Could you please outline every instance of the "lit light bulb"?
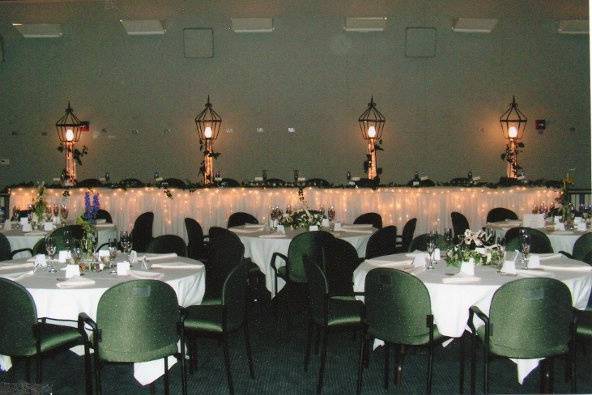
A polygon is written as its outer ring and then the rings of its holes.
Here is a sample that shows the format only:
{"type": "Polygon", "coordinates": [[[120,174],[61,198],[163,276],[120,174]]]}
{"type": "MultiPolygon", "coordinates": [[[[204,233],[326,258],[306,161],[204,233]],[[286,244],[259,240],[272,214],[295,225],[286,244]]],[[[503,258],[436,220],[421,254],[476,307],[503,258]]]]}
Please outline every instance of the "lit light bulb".
{"type": "Polygon", "coordinates": [[[209,126],[207,126],[204,131],[204,137],[207,139],[211,139],[213,135],[213,132],[211,127],[209,126]]]}
{"type": "Polygon", "coordinates": [[[367,133],[369,138],[375,138],[377,136],[377,132],[375,128],[375,126],[370,126],[367,133]]]}
{"type": "Polygon", "coordinates": [[[510,126],[508,130],[508,137],[512,139],[516,138],[518,134],[518,131],[516,127],[514,126],[510,126]]]}
{"type": "Polygon", "coordinates": [[[70,142],[74,140],[74,133],[72,129],[68,128],[65,135],[67,141],[70,142]]]}

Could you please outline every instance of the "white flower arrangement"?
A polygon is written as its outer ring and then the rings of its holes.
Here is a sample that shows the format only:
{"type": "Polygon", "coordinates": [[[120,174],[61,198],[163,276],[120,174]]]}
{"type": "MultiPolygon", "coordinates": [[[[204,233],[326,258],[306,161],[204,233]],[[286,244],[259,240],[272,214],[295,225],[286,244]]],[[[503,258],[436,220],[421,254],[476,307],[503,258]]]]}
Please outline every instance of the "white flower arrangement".
{"type": "Polygon", "coordinates": [[[301,209],[296,211],[283,213],[279,221],[280,224],[286,227],[300,228],[304,228],[308,227],[312,225],[320,226],[324,218],[326,218],[322,212],[318,210],[301,209]]]}
{"type": "Polygon", "coordinates": [[[459,267],[463,262],[469,262],[472,258],[476,265],[487,265],[496,264],[503,259],[504,251],[502,247],[495,242],[495,234],[489,234],[481,230],[476,232],[467,229],[464,234],[462,239],[459,244],[453,246],[446,251],[445,259],[448,265],[459,267]]]}

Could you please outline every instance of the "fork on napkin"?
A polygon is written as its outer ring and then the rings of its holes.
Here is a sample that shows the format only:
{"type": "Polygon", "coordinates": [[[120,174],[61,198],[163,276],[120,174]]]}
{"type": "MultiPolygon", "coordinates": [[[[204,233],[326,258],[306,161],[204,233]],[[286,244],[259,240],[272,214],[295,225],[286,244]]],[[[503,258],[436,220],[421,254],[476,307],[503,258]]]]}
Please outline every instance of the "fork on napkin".
{"type": "Polygon", "coordinates": [[[152,261],[170,259],[176,258],[179,256],[175,253],[165,253],[163,254],[151,255],[147,254],[142,257],[146,259],[146,261],[152,261]]]}
{"type": "Polygon", "coordinates": [[[192,264],[180,262],[165,262],[161,263],[155,263],[151,265],[151,268],[168,269],[195,269],[202,268],[204,264],[192,264]]]}
{"type": "Polygon", "coordinates": [[[267,234],[259,235],[259,238],[285,238],[285,235],[281,234],[273,233],[275,234],[267,234]]]}
{"type": "Polygon", "coordinates": [[[447,277],[442,278],[442,283],[447,284],[457,284],[472,283],[476,283],[480,281],[480,277],[475,276],[465,275],[460,273],[453,276],[447,277]]]}
{"type": "Polygon", "coordinates": [[[135,278],[142,279],[159,279],[165,276],[164,275],[163,273],[134,270],[129,270],[129,275],[135,278]]]}
{"type": "Polygon", "coordinates": [[[28,261],[25,263],[11,264],[1,265],[0,267],[0,271],[5,270],[9,270],[25,268],[30,268],[34,267],[34,256],[30,262],[28,261]]]}
{"type": "Polygon", "coordinates": [[[64,281],[59,281],[56,285],[57,287],[62,289],[71,288],[90,286],[95,284],[95,280],[90,279],[88,278],[76,276],[71,278],[64,281]]]}
{"type": "Polygon", "coordinates": [[[244,228],[237,227],[229,229],[233,232],[238,233],[242,233],[247,234],[260,232],[264,228],[244,228]]]}
{"type": "Polygon", "coordinates": [[[27,277],[33,276],[34,272],[33,270],[29,271],[21,272],[5,274],[1,274],[0,277],[8,279],[13,281],[17,281],[27,277]]]}

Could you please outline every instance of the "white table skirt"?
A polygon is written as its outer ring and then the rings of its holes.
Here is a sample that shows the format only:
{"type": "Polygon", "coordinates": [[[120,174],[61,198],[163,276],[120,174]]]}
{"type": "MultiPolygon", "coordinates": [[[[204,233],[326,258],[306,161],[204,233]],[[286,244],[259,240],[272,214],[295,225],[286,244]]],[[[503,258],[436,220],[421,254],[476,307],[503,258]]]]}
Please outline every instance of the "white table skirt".
{"type": "MultiPolygon", "coordinates": [[[[33,248],[38,241],[46,236],[48,232],[23,232],[20,230],[0,230],[7,238],[11,246],[12,251],[25,248],[33,248]]],[[[97,224],[98,241],[98,245],[97,247],[109,241],[109,239],[118,238],[118,231],[116,225],[112,224],[97,224]]],[[[29,255],[25,253],[21,253],[14,257],[17,258],[26,257],[29,255]]]]}
{"type": "MultiPolygon", "coordinates": [[[[290,243],[293,237],[301,232],[289,231],[282,238],[265,238],[269,232],[255,230],[251,233],[239,233],[242,227],[238,227],[233,230],[240,229],[236,232],[245,247],[245,251],[244,256],[251,259],[260,269],[265,276],[266,280],[266,287],[274,296],[274,274],[271,265],[271,260],[274,252],[278,252],[287,255],[290,243]]],[[[368,240],[371,234],[367,233],[343,232],[333,232],[334,235],[345,240],[355,247],[359,257],[364,257],[368,240]]],[[[283,280],[278,277],[278,291],[282,289],[285,284],[283,280]]],[[[284,266],[285,262],[279,258],[276,263],[278,266],[284,266]]]]}
{"type": "MultiPolygon", "coordinates": [[[[387,187],[375,189],[304,188],[304,197],[311,208],[335,208],[337,221],[350,224],[359,214],[374,211],[382,215],[384,225],[397,225],[401,231],[408,218],[418,218],[416,234],[424,233],[433,225],[442,230],[452,227],[450,216],[451,211],[460,211],[466,216],[472,229],[479,229],[485,225],[487,212],[494,207],[506,207],[519,214],[530,213],[533,207],[543,203],[550,205],[559,194],[558,189],[516,187],[491,189],[485,188],[433,187],[429,188],[387,187]]],[[[172,199],[167,197],[161,188],[142,188],[118,189],[98,188],[94,190],[99,193],[101,206],[110,212],[119,230],[130,230],[138,215],[147,211],[153,211],[155,215],[153,231],[155,236],[163,234],[176,234],[187,240],[183,218],[188,217],[198,220],[206,232],[212,225],[225,227],[230,214],[237,211],[246,211],[256,216],[261,223],[266,223],[272,206],[283,208],[290,204],[295,209],[300,205],[297,188],[214,188],[198,189],[194,191],[171,189],[172,199]]],[[[32,200],[36,193],[34,188],[15,188],[10,191],[10,207],[26,207],[32,200]]],[[[71,217],[83,213],[85,188],[70,189],[69,206],[71,217]]],[[[46,189],[47,203],[60,203],[63,198],[63,189],[46,189]]]]}
{"type": "MultiPolygon", "coordinates": [[[[444,284],[441,279],[445,277],[446,264],[442,261],[437,264],[436,270],[430,271],[421,270],[414,273],[426,286],[430,295],[432,312],[435,324],[442,335],[456,338],[461,337],[466,328],[470,307],[476,305],[484,312],[488,314],[493,294],[501,285],[524,276],[511,277],[498,274],[495,268],[478,266],[474,275],[481,278],[478,283],[453,284],[444,284]]],[[[592,271],[583,272],[579,271],[549,271],[548,275],[561,281],[567,285],[572,294],[572,301],[575,308],[582,309],[586,308],[592,285],[592,271]]],[[[358,292],[364,292],[366,274],[372,269],[379,267],[388,267],[388,264],[373,263],[370,259],[361,264],[354,272],[354,290],[358,292]]],[[[517,364],[518,381],[522,383],[524,379],[538,364],[538,360],[523,360],[514,360],[517,364]]],[[[556,259],[545,260],[543,264],[571,264],[584,267],[589,265],[564,257],[556,259]]],[[[394,255],[393,260],[398,259],[394,255]]]]}
{"type": "MultiPolygon", "coordinates": [[[[540,228],[539,230],[546,234],[550,241],[554,252],[565,251],[563,252],[573,253],[573,247],[578,238],[588,232],[580,231],[550,231],[544,228],[540,228]]],[[[512,227],[508,226],[505,226],[503,222],[499,223],[491,223],[487,225],[494,229],[498,237],[504,237],[506,232],[512,227]]]]}
{"type": "MultiPolygon", "coordinates": [[[[35,301],[38,317],[46,317],[70,320],[77,320],[79,313],[85,312],[95,321],[99,299],[106,290],[117,284],[135,279],[129,276],[119,277],[111,274],[107,271],[96,273],[88,272],[85,277],[97,281],[93,286],[65,289],[56,288],[56,277],[63,277],[64,272],[52,273],[45,271],[37,271],[33,276],[23,278],[17,282],[26,287],[35,301]]],[[[205,290],[205,271],[203,265],[198,261],[181,257],[159,260],[158,263],[167,262],[182,262],[189,263],[195,266],[188,269],[154,269],[155,272],[161,272],[165,275],[161,280],[170,285],[176,292],[179,305],[188,306],[201,303],[205,290]]],[[[162,359],[154,361],[134,364],[134,376],[139,383],[143,385],[149,384],[164,374],[164,365],[162,359]]],[[[10,358],[0,356],[0,368],[6,370],[11,367],[10,358]]],[[[0,277],[7,274],[31,270],[20,268],[9,270],[0,268],[0,277]]],[[[24,259],[12,261],[2,262],[1,268],[5,267],[13,263],[24,263],[24,259]]],[[[75,347],[71,349],[82,356],[83,352],[82,347],[75,347]]],[[[175,363],[176,359],[172,357],[169,361],[169,368],[175,363]]]]}

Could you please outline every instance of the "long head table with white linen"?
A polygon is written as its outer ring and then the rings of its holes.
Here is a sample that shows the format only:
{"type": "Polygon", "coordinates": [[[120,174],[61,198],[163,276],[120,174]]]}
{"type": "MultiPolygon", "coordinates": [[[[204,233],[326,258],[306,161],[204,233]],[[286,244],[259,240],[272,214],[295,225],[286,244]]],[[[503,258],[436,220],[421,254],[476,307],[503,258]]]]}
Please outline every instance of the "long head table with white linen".
{"type": "MultiPolygon", "coordinates": [[[[521,278],[542,276],[558,279],[567,285],[571,292],[573,306],[579,309],[585,309],[591,292],[592,284],[592,267],[582,262],[570,259],[561,254],[541,254],[541,270],[522,270],[515,276],[502,275],[493,266],[476,266],[475,271],[475,276],[469,279],[453,275],[454,271],[447,267],[444,261],[437,262],[435,270],[426,271],[423,267],[416,268],[411,265],[412,254],[396,254],[364,261],[354,272],[354,291],[363,292],[365,288],[365,279],[368,272],[374,268],[383,267],[388,267],[406,271],[412,273],[424,283],[430,295],[432,312],[435,324],[442,335],[457,338],[462,336],[466,328],[469,315],[469,308],[474,305],[478,306],[482,311],[488,314],[492,298],[496,290],[506,283],[521,278]]],[[[521,384],[524,379],[538,364],[539,360],[529,360],[522,359],[513,361],[517,364],[518,379],[521,384]]]]}
{"type": "MultiPolygon", "coordinates": [[[[365,188],[304,188],[304,198],[310,208],[335,207],[337,221],[350,224],[360,213],[377,212],[382,216],[384,224],[402,227],[408,219],[417,218],[416,234],[424,233],[433,226],[443,229],[451,227],[450,212],[460,211],[468,218],[471,229],[479,229],[485,225],[487,212],[494,207],[505,207],[517,213],[530,213],[534,205],[552,205],[560,190],[538,187],[481,188],[441,187],[418,188],[396,187],[382,187],[374,190],[365,188]]],[[[198,220],[206,231],[212,226],[226,226],[229,215],[234,212],[243,211],[251,213],[263,223],[267,222],[271,208],[277,206],[284,208],[289,205],[297,209],[300,204],[297,188],[205,188],[192,191],[170,188],[171,198],[167,197],[163,189],[148,187],[123,189],[97,188],[93,190],[100,195],[101,208],[108,210],[112,215],[114,222],[121,231],[130,230],[138,215],[149,210],[155,213],[153,230],[155,235],[166,234],[176,234],[186,238],[183,218],[188,217],[198,220]]],[[[15,188],[10,190],[10,207],[26,208],[36,195],[36,188],[15,188]]],[[[84,211],[84,193],[89,190],[85,188],[74,188],[69,190],[68,207],[73,214],[78,215],[84,211]]],[[[64,199],[64,190],[48,188],[45,193],[48,203],[61,203],[64,199]]]]}
{"type": "MultiPolygon", "coordinates": [[[[41,268],[33,271],[33,262],[26,260],[3,261],[0,265],[0,276],[17,282],[25,287],[31,294],[35,303],[38,317],[48,317],[58,319],[77,320],[79,313],[84,312],[95,320],[99,299],[110,287],[126,281],[143,278],[148,279],[153,278],[167,283],[176,291],[179,305],[184,307],[201,303],[205,290],[205,271],[202,263],[188,258],[174,256],[170,254],[164,254],[160,257],[155,253],[147,257],[152,267],[148,273],[135,266],[128,276],[118,276],[107,270],[100,272],[87,272],[83,276],[70,280],[63,281],[65,271],[59,270],[53,273],[41,268]]],[[[161,360],[134,364],[134,376],[140,384],[145,385],[155,380],[164,373],[164,365],[161,360]]],[[[7,371],[11,366],[10,358],[0,356],[0,368],[7,371]]],[[[82,347],[74,347],[72,351],[83,355],[82,347]]],[[[175,363],[175,358],[169,358],[169,366],[175,363]]]]}
{"type": "MultiPolygon", "coordinates": [[[[244,256],[251,259],[260,269],[265,276],[266,280],[266,287],[273,295],[274,291],[274,280],[273,271],[271,267],[271,260],[274,253],[277,252],[287,255],[290,243],[295,236],[303,231],[290,230],[283,234],[275,232],[273,233],[260,226],[246,225],[229,229],[238,235],[245,248],[244,256]]],[[[350,228],[344,227],[341,231],[335,232],[331,232],[335,237],[340,238],[350,243],[356,250],[359,257],[365,257],[366,246],[370,237],[375,230],[370,226],[358,226],[350,228]]],[[[278,292],[285,284],[282,279],[278,279],[278,292]]],[[[278,259],[277,266],[282,266],[286,263],[278,259]]]]}

